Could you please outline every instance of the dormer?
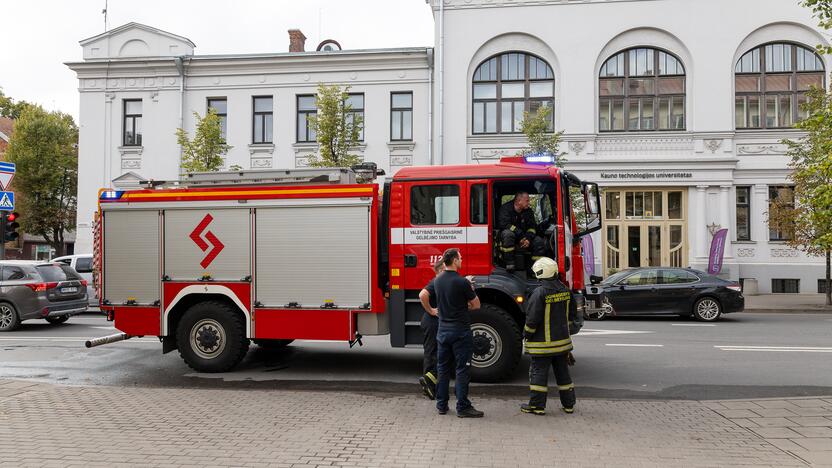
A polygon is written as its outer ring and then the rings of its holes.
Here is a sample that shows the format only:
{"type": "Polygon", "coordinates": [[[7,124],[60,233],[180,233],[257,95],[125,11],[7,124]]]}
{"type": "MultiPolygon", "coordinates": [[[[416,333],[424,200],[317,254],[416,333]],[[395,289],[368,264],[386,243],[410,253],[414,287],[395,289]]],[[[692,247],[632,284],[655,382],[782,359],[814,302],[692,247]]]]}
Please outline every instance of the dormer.
{"type": "Polygon", "coordinates": [[[141,24],[132,22],[79,42],[83,49],[83,60],[171,57],[189,55],[193,55],[195,44],[187,38],[141,24]]]}

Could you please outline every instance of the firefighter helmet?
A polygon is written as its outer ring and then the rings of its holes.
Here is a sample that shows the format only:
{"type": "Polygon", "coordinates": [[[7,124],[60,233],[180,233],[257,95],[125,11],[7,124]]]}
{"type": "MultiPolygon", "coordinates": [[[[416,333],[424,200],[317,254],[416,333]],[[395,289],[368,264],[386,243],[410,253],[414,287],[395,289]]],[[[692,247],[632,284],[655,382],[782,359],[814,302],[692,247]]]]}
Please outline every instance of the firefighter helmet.
{"type": "Polygon", "coordinates": [[[533,264],[532,269],[533,273],[537,279],[550,279],[554,277],[557,273],[558,269],[558,265],[553,259],[546,257],[542,257],[533,264]]]}

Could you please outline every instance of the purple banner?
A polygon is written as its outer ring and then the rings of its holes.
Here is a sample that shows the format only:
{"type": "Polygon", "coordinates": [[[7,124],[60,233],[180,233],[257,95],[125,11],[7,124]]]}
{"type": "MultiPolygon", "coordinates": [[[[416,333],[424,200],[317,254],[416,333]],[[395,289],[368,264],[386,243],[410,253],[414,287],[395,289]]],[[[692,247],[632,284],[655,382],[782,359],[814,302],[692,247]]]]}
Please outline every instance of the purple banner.
{"type": "Polygon", "coordinates": [[[722,267],[725,244],[728,230],[726,229],[720,229],[713,237],[709,254],[708,273],[715,275],[720,273],[722,267]]]}
{"type": "Polygon", "coordinates": [[[588,235],[583,237],[581,241],[582,247],[584,270],[587,276],[595,275],[595,262],[594,247],[593,242],[591,236],[588,235]]]}

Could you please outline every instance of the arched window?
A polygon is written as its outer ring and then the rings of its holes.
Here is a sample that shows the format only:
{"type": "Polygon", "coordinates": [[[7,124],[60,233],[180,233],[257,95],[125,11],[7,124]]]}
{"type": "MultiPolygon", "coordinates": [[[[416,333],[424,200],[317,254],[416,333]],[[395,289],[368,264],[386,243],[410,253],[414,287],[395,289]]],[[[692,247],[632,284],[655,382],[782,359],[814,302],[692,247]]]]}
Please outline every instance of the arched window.
{"type": "Polygon", "coordinates": [[[625,50],[609,58],[602,66],[600,72],[599,101],[599,130],[603,132],[616,131],[652,131],[685,130],[685,70],[680,60],[671,54],[658,49],[641,47],[625,50]]]}
{"type": "MultiPolygon", "coordinates": [[[[473,74],[472,111],[472,133],[477,134],[504,133],[519,133],[524,111],[535,113],[541,106],[554,107],[554,75],[551,67],[544,60],[529,54],[512,52],[498,55],[486,60],[479,65],[473,74]]],[[[554,129],[554,111],[550,118],[550,129],[554,129]]]]}
{"type": "Polygon", "coordinates": [[[813,50],[800,45],[785,43],[772,43],[757,47],[749,51],[740,58],[735,67],[735,120],[737,129],[764,129],[792,127],[796,121],[806,118],[801,106],[806,100],[806,92],[812,86],[823,88],[825,80],[824,66],[821,59],[813,50]]]}

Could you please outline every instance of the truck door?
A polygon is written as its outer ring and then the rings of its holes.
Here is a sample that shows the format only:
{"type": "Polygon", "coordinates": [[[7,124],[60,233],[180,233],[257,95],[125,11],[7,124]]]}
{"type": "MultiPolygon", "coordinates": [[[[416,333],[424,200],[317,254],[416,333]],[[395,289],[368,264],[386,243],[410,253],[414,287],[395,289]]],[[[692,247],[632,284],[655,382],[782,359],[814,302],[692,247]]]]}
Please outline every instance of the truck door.
{"type": "Polygon", "coordinates": [[[405,220],[402,235],[404,262],[404,289],[417,291],[422,289],[434,275],[432,266],[442,255],[445,250],[452,247],[459,248],[463,258],[463,275],[466,269],[467,253],[467,229],[463,222],[467,217],[467,204],[461,203],[467,190],[465,182],[455,181],[438,181],[436,182],[416,182],[405,185],[405,220]]]}
{"type": "Polygon", "coordinates": [[[573,212],[569,188],[569,179],[562,174],[559,180],[559,188],[558,195],[561,200],[560,209],[559,223],[562,224],[560,231],[562,233],[563,245],[558,247],[559,256],[558,261],[560,269],[567,285],[571,288],[573,283],[572,253],[573,251],[573,237],[572,222],[573,212]]]}

